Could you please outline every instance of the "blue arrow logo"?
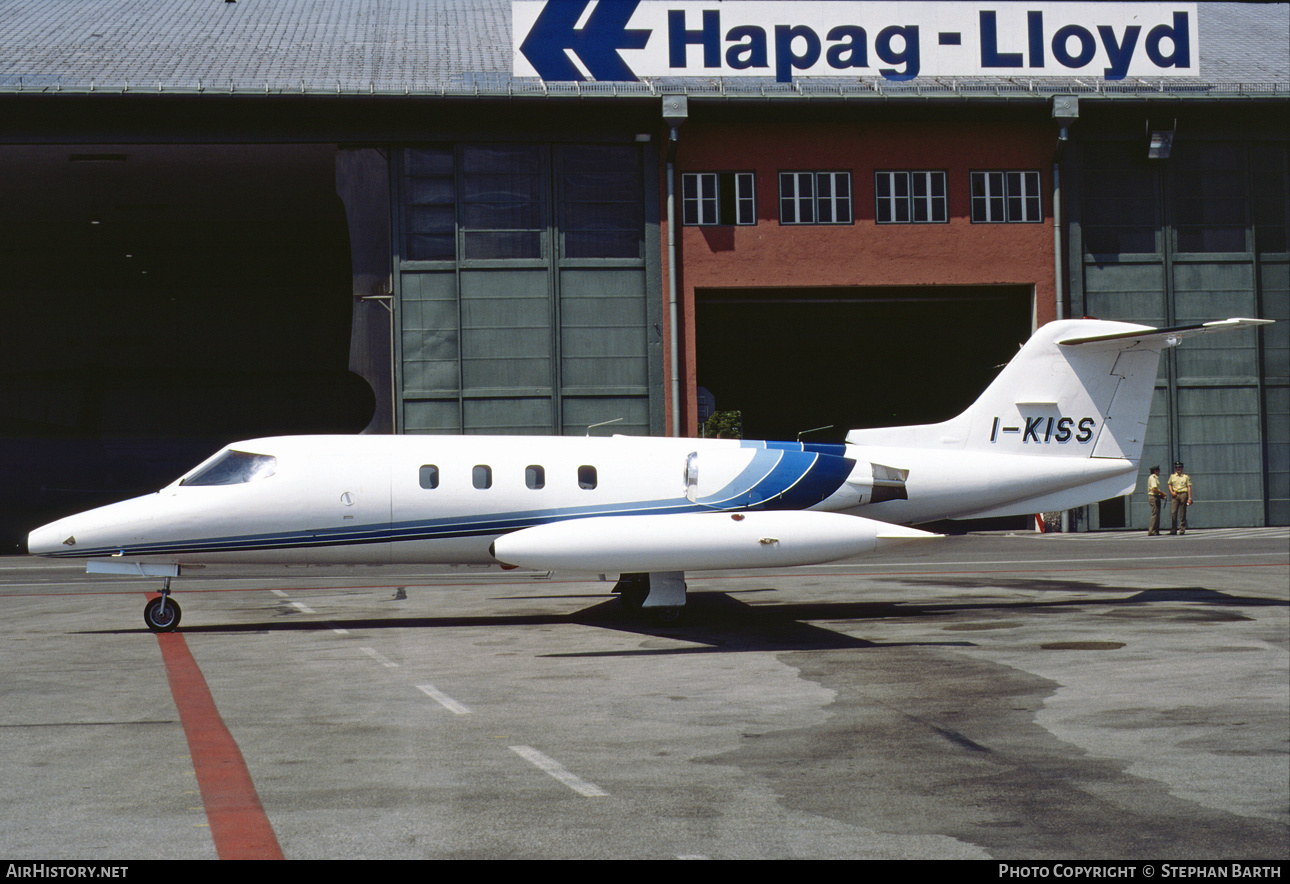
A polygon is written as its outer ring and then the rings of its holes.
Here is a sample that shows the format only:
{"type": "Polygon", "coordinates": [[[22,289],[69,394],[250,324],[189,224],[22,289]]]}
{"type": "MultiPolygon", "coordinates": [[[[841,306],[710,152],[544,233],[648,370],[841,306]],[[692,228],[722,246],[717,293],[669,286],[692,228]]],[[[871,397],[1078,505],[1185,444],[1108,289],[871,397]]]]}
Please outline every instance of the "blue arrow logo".
{"type": "Polygon", "coordinates": [[[644,49],[653,31],[643,29],[628,30],[626,26],[641,0],[599,0],[582,29],[574,28],[591,0],[548,0],[520,47],[520,51],[542,79],[550,81],[583,81],[587,79],[565,52],[571,49],[595,79],[609,81],[637,81],[637,77],[618,54],[619,49],[644,49]]]}

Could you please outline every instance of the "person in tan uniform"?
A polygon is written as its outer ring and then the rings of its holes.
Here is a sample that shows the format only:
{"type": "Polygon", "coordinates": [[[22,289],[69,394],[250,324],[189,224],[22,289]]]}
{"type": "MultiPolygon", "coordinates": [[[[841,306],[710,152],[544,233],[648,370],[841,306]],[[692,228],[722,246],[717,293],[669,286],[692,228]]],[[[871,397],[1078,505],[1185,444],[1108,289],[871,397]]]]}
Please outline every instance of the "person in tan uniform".
{"type": "Polygon", "coordinates": [[[1168,483],[1169,494],[1172,499],[1171,512],[1171,535],[1186,533],[1187,523],[1186,512],[1188,507],[1192,502],[1192,486],[1190,477],[1183,472],[1184,464],[1180,461],[1174,463],[1175,472],[1169,476],[1168,483]]]}
{"type": "Polygon", "coordinates": [[[1159,478],[1160,467],[1158,465],[1150,468],[1147,486],[1147,491],[1150,513],[1148,536],[1158,536],[1159,530],[1160,503],[1165,497],[1160,485],[1159,478]]]}

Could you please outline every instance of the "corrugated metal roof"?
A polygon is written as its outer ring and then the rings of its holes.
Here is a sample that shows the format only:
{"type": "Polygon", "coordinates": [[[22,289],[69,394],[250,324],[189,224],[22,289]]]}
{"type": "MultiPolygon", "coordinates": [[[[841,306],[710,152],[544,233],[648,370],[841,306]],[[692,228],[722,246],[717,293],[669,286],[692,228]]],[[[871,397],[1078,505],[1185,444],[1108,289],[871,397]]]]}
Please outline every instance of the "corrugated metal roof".
{"type": "Polygon", "coordinates": [[[1195,80],[1127,80],[1114,83],[1074,78],[983,78],[968,80],[922,79],[901,84],[877,77],[805,79],[779,84],[772,79],[718,78],[652,79],[637,83],[551,83],[512,76],[511,0],[59,0],[0,0],[0,92],[137,92],[581,96],[639,97],[672,93],[732,98],[1035,97],[1067,92],[1091,96],[1290,96],[1290,4],[1198,3],[1202,77],[1195,80]]]}

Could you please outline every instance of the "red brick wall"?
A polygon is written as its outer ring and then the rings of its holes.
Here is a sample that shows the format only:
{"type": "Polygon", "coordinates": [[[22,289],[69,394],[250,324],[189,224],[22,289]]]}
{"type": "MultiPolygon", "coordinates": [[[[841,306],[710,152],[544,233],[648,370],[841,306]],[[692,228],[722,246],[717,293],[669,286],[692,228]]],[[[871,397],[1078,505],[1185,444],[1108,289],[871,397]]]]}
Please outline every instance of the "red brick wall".
{"type": "Polygon", "coordinates": [[[1050,122],[973,122],[715,123],[692,119],[682,126],[676,163],[677,215],[679,224],[682,172],[753,171],[756,175],[758,224],[751,227],[683,227],[679,238],[683,390],[686,434],[696,433],[694,309],[695,290],[727,287],[906,286],[1021,284],[1034,286],[1037,322],[1043,324],[1056,318],[1050,169],[1057,132],[1050,122]],[[851,171],[854,223],[847,225],[779,225],[778,178],[779,171],[851,171]],[[878,170],[944,170],[947,174],[949,222],[937,224],[875,224],[874,172],[878,170]],[[1000,169],[1041,171],[1044,222],[1023,224],[973,224],[970,219],[969,172],[1000,169]]]}

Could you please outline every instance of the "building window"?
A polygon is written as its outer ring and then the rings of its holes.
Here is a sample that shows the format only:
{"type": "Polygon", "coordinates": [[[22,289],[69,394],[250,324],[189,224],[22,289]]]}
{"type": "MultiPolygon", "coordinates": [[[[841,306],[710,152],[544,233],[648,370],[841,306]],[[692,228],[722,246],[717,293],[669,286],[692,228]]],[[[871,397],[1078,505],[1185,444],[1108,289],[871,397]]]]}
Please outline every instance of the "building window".
{"type": "Polygon", "coordinates": [[[1094,142],[1087,146],[1084,156],[1084,176],[1087,181],[1096,182],[1096,186],[1084,188],[1081,233],[1083,250],[1088,255],[1160,254],[1163,247],[1159,241],[1161,200],[1158,187],[1158,170],[1150,165],[1157,160],[1148,160],[1136,144],[1094,142]]]}
{"type": "Polygon", "coordinates": [[[643,191],[640,150],[636,145],[565,145],[559,151],[559,191],[561,195],[561,229],[563,237],[563,255],[567,258],[642,258],[644,240],[643,191]]]}
{"type": "Polygon", "coordinates": [[[1175,144],[1171,168],[1173,189],[1172,209],[1177,251],[1183,252],[1210,253],[1219,252],[1245,252],[1249,250],[1247,243],[1247,174],[1244,147],[1230,143],[1175,144]]]}
{"type": "Polygon", "coordinates": [[[971,218],[974,223],[1026,223],[1042,221],[1041,179],[1039,171],[988,171],[971,173],[971,218]]]}
{"type": "Polygon", "coordinates": [[[780,224],[849,224],[853,221],[851,203],[851,177],[849,172],[781,172],[779,176],[780,190],[780,224]]]}
{"type": "Polygon", "coordinates": [[[525,477],[526,485],[530,490],[539,490],[545,487],[545,472],[544,467],[537,465],[530,465],[525,468],[525,477]]]}
{"type": "Polygon", "coordinates": [[[492,471],[490,466],[486,465],[477,465],[473,467],[472,476],[472,482],[474,487],[481,490],[490,488],[492,483],[492,471]]]}
{"type": "Polygon", "coordinates": [[[462,147],[460,208],[464,258],[475,259],[542,258],[542,233],[546,225],[543,186],[542,152],[537,144],[472,144],[462,147]]]}
{"type": "Polygon", "coordinates": [[[683,173],[682,178],[682,220],[685,225],[756,225],[755,198],[755,179],[753,172],[705,172],[701,173],[683,173]]]}
{"type": "Polygon", "coordinates": [[[942,171],[880,171],[875,173],[875,189],[876,201],[875,218],[878,223],[948,223],[946,188],[946,173],[942,171]]]}
{"type": "Polygon", "coordinates": [[[1251,211],[1257,250],[1262,253],[1282,253],[1290,251],[1290,176],[1287,169],[1287,151],[1284,144],[1251,144],[1250,149],[1250,160],[1252,191],[1251,211]]]}
{"type": "Polygon", "coordinates": [[[417,148],[404,151],[404,240],[403,257],[408,260],[453,260],[456,255],[456,192],[454,155],[452,148],[417,148]]]}
{"type": "Polygon", "coordinates": [[[419,471],[419,485],[424,489],[436,489],[439,485],[439,468],[435,465],[422,465],[419,471]]]}

